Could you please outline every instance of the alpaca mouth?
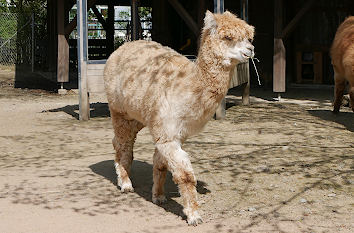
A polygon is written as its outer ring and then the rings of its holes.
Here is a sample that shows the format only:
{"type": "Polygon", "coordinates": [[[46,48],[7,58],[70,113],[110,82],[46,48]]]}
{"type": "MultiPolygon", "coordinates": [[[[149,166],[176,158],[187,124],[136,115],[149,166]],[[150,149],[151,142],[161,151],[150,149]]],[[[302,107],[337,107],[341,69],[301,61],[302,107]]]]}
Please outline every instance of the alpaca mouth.
{"type": "Polygon", "coordinates": [[[252,55],[247,55],[249,54],[242,53],[242,56],[247,59],[252,58],[252,55]]]}

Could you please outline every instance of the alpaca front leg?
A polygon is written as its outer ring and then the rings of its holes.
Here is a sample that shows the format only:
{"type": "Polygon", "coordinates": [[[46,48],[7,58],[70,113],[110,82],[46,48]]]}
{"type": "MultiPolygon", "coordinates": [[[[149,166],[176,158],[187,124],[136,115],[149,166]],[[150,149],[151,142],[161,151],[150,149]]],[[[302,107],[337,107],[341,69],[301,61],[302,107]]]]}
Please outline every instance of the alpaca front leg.
{"type": "MultiPolygon", "coordinates": [[[[351,87],[349,91],[350,99],[350,103],[353,113],[354,111],[354,85],[352,86],[351,87]]],[[[354,76],[353,79],[354,81],[354,76]]]]}
{"type": "Polygon", "coordinates": [[[114,149],[116,150],[116,155],[114,163],[117,176],[117,182],[118,186],[122,189],[120,190],[125,193],[130,192],[134,192],[134,187],[133,189],[132,183],[129,177],[130,173],[131,166],[132,160],[132,150],[130,150],[130,146],[128,145],[119,144],[115,137],[112,142],[113,142],[114,149]]]}
{"type": "Polygon", "coordinates": [[[167,169],[167,165],[163,156],[159,153],[157,149],[155,149],[155,153],[153,159],[153,182],[152,195],[152,199],[153,203],[157,204],[162,203],[166,201],[166,198],[164,194],[164,186],[166,177],[167,169]]]}
{"type": "Polygon", "coordinates": [[[198,206],[197,200],[196,181],[190,160],[187,153],[181,149],[179,142],[168,142],[155,145],[157,149],[166,160],[168,168],[171,172],[173,177],[173,180],[178,186],[180,194],[183,200],[183,212],[187,217],[187,221],[189,225],[193,225],[195,226],[203,222],[197,210],[198,206]]]}

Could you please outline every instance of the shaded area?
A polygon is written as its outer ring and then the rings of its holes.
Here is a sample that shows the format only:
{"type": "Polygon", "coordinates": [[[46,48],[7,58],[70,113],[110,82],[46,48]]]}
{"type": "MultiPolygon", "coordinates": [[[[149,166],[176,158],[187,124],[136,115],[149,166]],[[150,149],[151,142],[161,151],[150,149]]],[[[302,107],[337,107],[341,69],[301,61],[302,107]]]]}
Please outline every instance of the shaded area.
{"type": "MultiPolygon", "coordinates": [[[[108,104],[106,103],[93,103],[91,104],[90,105],[90,118],[105,117],[110,117],[110,113],[109,111],[108,104]]],[[[66,113],[79,120],[79,105],[69,105],[59,108],[42,111],[45,112],[62,112],[66,113]]]]}
{"type": "Polygon", "coordinates": [[[312,115],[321,119],[324,120],[337,123],[344,126],[346,129],[352,132],[354,132],[354,113],[352,112],[339,112],[338,114],[334,114],[332,111],[328,110],[308,110],[308,112],[312,115]]]}
{"type": "MultiPolygon", "coordinates": [[[[353,220],[351,198],[353,187],[353,132],[351,126],[353,113],[341,112],[332,118],[330,106],[322,107],[307,106],[277,102],[254,102],[249,106],[241,106],[236,99],[236,106],[229,107],[225,121],[210,121],[204,131],[186,142],[183,149],[189,153],[197,178],[206,182],[198,182],[198,197],[201,204],[201,214],[207,224],[214,228],[208,232],[227,232],[258,231],[264,227],[269,227],[265,231],[284,231],[284,223],[293,224],[294,231],[336,231],[341,224],[347,230],[353,220]],[[225,219],[237,221],[229,225],[222,225],[225,219]],[[314,223],[319,223],[321,228],[314,228],[314,223]],[[299,201],[306,198],[304,203],[299,201]]],[[[21,109],[21,117],[29,123],[18,130],[12,119],[14,112],[4,111],[3,125],[10,127],[17,132],[12,135],[0,135],[0,175],[6,178],[0,184],[0,197],[8,200],[14,204],[36,205],[45,209],[68,209],[80,214],[90,216],[131,214],[136,218],[143,221],[148,218],[164,218],[165,210],[178,216],[182,216],[181,200],[176,186],[168,175],[166,186],[166,194],[169,201],[160,208],[151,203],[152,173],[151,161],[154,150],[148,130],[144,129],[139,133],[134,149],[137,160],[133,162],[132,177],[135,193],[123,194],[116,188],[116,177],[112,159],[114,152],[111,142],[113,131],[109,117],[96,118],[80,124],[73,115],[61,114],[63,112],[77,111],[75,105],[55,109],[57,101],[50,100],[52,112],[46,111],[31,116],[21,109]]],[[[22,108],[31,109],[29,98],[42,106],[44,98],[26,94],[22,108]]],[[[174,225],[186,223],[178,220],[170,224],[170,232],[174,232],[174,225]]],[[[98,103],[99,112],[109,111],[106,105],[98,103]]],[[[154,225],[150,232],[160,232],[160,228],[154,225]]],[[[2,102],[4,109],[12,104],[9,99],[6,103],[2,102]]]]}
{"type": "MultiPolygon", "coordinates": [[[[146,200],[150,202],[152,201],[151,195],[152,195],[151,191],[153,183],[152,170],[152,165],[148,163],[136,160],[133,160],[132,169],[131,180],[134,188],[134,192],[146,200]]],[[[167,211],[180,216],[184,217],[183,211],[183,207],[178,203],[171,198],[179,196],[177,185],[172,182],[172,177],[169,171],[166,178],[165,189],[165,193],[167,200],[167,202],[159,205],[167,211]]],[[[88,166],[92,171],[97,174],[104,177],[117,187],[117,192],[121,192],[120,191],[117,185],[117,176],[115,172],[114,161],[112,160],[107,160],[88,166]]],[[[206,183],[202,181],[197,181],[197,192],[201,194],[211,193],[206,187],[206,183]]]]}

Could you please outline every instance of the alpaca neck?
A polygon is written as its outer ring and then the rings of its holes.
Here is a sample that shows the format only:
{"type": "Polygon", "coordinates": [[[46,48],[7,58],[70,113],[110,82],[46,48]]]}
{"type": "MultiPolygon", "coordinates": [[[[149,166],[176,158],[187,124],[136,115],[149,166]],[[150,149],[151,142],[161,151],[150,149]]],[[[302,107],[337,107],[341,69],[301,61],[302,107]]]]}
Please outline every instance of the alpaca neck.
{"type": "Polygon", "coordinates": [[[198,77],[201,82],[205,88],[205,93],[208,94],[208,93],[218,101],[216,102],[220,102],[227,92],[229,88],[230,80],[230,72],[236,64],[234,63],[228,63],[222,60],[222,59],[212,52],[211,48],[204,48],[202,47],[199,52],[199,54],[196,63],[198,71],[198,77]]]}

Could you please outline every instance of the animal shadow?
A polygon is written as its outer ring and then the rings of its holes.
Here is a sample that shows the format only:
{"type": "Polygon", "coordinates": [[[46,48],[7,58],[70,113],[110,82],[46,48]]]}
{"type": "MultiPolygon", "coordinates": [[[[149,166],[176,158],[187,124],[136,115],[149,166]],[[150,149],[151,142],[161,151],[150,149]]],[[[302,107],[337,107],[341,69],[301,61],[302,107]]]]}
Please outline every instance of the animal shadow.
{"type": "MultiPolygon", "coordinates": [[[[91,118],[100,117],[109,117],[110,115],[109,109],[107,103],[93,103],[91,104],[90,105],[90,116],[91,118]]],[[[65,113],[70,115],[78,120],[79,118],[79,112],[78,114],[79,109],[79,105],[69,105],[59,108],[42,111],[45,112],[65,112],[65,113]]]]}
{"type": "Polygon", "coordinates": [[[340,112],[337,114],[332,113],[330,110],[308,110],[308,112],[312,115],[327,121],[335,122],[344,126],[348,130],[352,132],[354,132],[354,113],[350,112],[340,112]]]}
{"type": "MultiPolygon", "coordinates": [[[[152,181],[153,179],[152,174],[153,168],[151,164],[137,160],[133,160],[132,166],[131,179],[134,188],[134,192],[148,201],[152,201],[151,195],[152,195],[151,191],[153,183],[152,181]]],[[[179,216],[185,218],[183,211],[183,207],[178,203],[171,198],[180,196],[178,190],[177,186],[172,180],[172,175],[168,171],[165,184],[165,194],[168,202],[158,205],[167,211],[179,216]]],[[[88,166],[93,172],[105,178],[110,181],[113,185],[117,187],[117,192],[120,192],[117,185],[117,176],[115,172],[114,161],[112,160],[107,160],[88,166]]],[[[202,181],[197,181],[197,192],[201,194],[211,193],[206,187],[206,183],[202,181]]]]}

